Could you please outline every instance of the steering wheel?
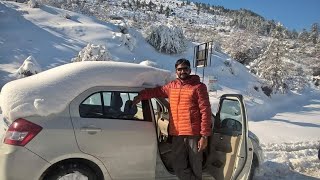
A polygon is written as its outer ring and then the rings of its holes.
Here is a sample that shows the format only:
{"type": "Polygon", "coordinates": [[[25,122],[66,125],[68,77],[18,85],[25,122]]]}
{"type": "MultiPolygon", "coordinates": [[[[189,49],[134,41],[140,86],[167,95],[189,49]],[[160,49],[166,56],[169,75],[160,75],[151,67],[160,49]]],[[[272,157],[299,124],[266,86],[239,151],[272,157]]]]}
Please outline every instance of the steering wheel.
{"type": "Polygon", "coordinates": [[[233,131],[240,131],[241,133],[242,129],[242,124],[238,121],[234,119],[230,118],[225,118],[221,123],[221,128],[224,128],[229,129],[233,131]]]}

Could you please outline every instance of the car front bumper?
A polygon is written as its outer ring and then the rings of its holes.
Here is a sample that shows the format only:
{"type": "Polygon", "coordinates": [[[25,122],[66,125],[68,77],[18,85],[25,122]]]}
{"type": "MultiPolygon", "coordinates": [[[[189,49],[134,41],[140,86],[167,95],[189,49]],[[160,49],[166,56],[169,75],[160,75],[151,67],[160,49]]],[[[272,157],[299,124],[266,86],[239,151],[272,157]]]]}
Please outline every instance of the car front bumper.
{"type": "Polygon", "coordinates": [[[42,169],[49,166],[49,163],[37,155],[26,148],[24,147],[14,146],[1,143],[0,146],[0,179],[3,180],[35,180],[39,179],[39,178],[42,173],[42,169]]]}

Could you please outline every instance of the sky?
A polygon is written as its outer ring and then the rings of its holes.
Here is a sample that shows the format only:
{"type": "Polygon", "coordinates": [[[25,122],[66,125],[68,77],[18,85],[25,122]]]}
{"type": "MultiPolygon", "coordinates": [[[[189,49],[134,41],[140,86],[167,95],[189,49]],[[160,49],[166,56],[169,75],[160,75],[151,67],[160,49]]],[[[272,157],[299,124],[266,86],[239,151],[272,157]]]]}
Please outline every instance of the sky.
{"type": "Polygon", "coordinates": [[[229,9],[238,9],[243,8],[248,9],[264,17],[269,20],[273,19],[276,21],[280,21],[283,25],[291,30],[296,29],[294,30],[300,31],[304,28],[310,30],[311,25],[316,22],[320,24],[320,9],[319,11],[320,4],[320,0],[192,0],[195,2],[200,2],[223,6],[229,9]]]}
{"type": "MultiPolygon", "coordinates": [[[[60,16],[66,11],[49,7],[39,9],[32,9],[23,4],[5,1],[0,1],[0,11],[5,18],[0,22],[0,30],[0,40],[7,48],[0,48],[1,59],[0,64],[0,85],[12,79],[6,79],[8,75],[15,72],[22,63],[13,60],[15,56],[23,58],[26,54],[33,55],[42,69],[58,67],[42,73],[28,79],[12,82],[12,84],[27,83],[30,91],[38,85],[48,88],[40,78],[34,81],[35,77],[45,78],[48,87],[54,81],[60,88],[54,88],[36,93],[23,93],[26,97],[16,96],[10,100],[20,103],[22,99],[27,101],[28,108],[22,109],[27,106],[20,106],[10,113],[22,114],[36,112],[43,115],[49,111],[59,111],[60,106],[56,105],[56,101],[61,104],[66,99],[72,99],[75,94],[90,86],[94,86],[103,81],[109,81],[113,83],[120,83],[121,79],[130,80],[130,83],[137,83],[129,71],[120,71],[116,68],[114,76],[95,76],[99,71],[88,71],[80,75],[76,74],[79,80],[75,80],[72,76],[63,77],[67,70],[73,70],[68,68],[71,58],[77,56],[78,52],[89,43],[98,44],[104,44],[114,60],[132,62],[134,57],[136,63],[149,59],[162,68],[174,72],[174,64],[178,56],[159,53],[147,43],[139,32],[134,33],[137,43],[133,51],[121,45],[121,39],[117,38],[119,31],[114,24],[100,22],[87,16],[72,12],[68,12],[71,16],[70,20],[60,16]],[[72,87],[67,83],[60,85],[62,81],[73,81],[72,87]],[[53,95],[53,89],[56,94],[64,94],[64,96],[53,95]],[[61,76],[61,81],[56,76],[61,76]],[[46,75],[52,73],[56,75],[46,75]]],[[[264,95],[261,91],[256,91],[252,87],[258,84],[258,79],[247,71],[244,66],[230,59],[228,55],[222,52],[214,52],[215,63],[205,71],[206,79],[213,74],[217,79],[218,92],[210,92],[210,101],[213,112],[216,112],[219,101],[219,97],[223,94],[243,94],[249,119],[249,129],[259,137],[265,156],[265,161],[262,165],[263,170],[256,179],[263,180],[275,179],[288,180],[296,179],[303,180],[312,180],[320,178],[320,164],[317,156],[320,140],[320,98],[319,91],[310,89],[300,94],[289,94],[274,96],[270,98],[264,95]],[[232,62],[232,72],[226,69],[225,62],[232,62]]],[[[3,125],[2,116],[6,114],[7,107],[0,110],[0,140],[3,134],[3,125]]],[[[190,45],[183,56],[192,58],[194,45],[190,45]]],[[[149,73],[142,75],[140,79],[148,80],[154,76],[149,73]]],[[[12,93],[18,93],[17,86],[12,93]]],[[[105,68],[98,66],[100,70],[105,68]]]]}

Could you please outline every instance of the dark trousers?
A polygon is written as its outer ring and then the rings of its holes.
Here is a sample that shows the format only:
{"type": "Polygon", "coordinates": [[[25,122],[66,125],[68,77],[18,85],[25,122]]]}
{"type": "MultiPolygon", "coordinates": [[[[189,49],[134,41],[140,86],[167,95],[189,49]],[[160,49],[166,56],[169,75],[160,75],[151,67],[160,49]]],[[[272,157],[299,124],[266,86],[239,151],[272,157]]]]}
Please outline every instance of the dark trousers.
{"type": "Polygon", "coordinates": [[[173,136],[172,139],[172,144],[173,160],[172,158],[174,172],[180,180],[201,180],[202,178],[202,164],[203,152],[198,152],[198,142],[200,138],[200,136],[173,136]]]}

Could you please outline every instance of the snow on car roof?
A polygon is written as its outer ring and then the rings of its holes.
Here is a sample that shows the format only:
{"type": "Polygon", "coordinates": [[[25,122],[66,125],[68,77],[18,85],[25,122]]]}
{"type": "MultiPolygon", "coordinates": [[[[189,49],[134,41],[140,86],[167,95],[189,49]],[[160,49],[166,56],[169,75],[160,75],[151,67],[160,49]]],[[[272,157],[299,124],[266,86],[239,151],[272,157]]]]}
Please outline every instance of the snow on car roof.
{"type": "Polygon", "coordinates": [[[148,66],[130,63],[103,61],[89,61],[85,62],[79,62],[63,65],[40,73],[29,77],[12,81],[3,86],[0,96],[0,105],[4,116],[12,120],[22,117],[25,117],[35,115],[46,116],[53,113],[57,113],[63,111],[70,102],[78,95],[89,88],[97,86],[122,86],[129,87],[154,86],[163,85],[171,80],[171,73],[168,71],[148,66]]]}

